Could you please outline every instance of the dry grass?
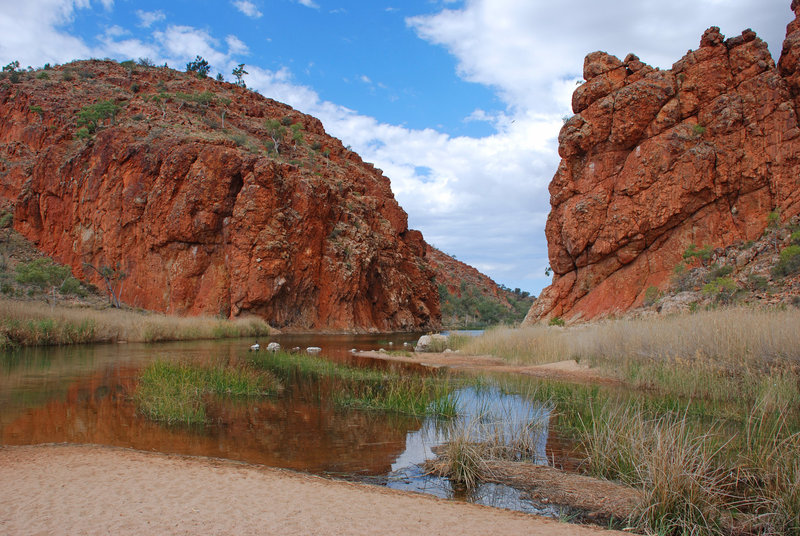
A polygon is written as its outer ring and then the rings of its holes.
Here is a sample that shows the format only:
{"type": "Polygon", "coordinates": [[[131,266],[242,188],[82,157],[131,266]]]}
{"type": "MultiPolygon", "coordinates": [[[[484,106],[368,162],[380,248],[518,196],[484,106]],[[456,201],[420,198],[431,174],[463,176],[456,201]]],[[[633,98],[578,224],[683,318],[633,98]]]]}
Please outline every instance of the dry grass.
{"type": "Polygon", "coordinates": [[[229,320],[206,317],[178,317],[152,313],[143,313],[113,309],[102,310],[61,306],[52,307],[42,303],[0,299],[0,341],[0,345],[21,346],[67,344],[116,341],[147,342],[253,336],[261,336],[269,334],[269,327],[263,320],[256,318],[229,320]]]}
{"type": "Polygon", "coordinates": [[[466,342],[461,349],[466,353],[478,355],[492,354],[514,363],[531,364],[554,362],[572,358],[609,371],[635,386],[658,390],[679,396],[715,399],[739,398],[751,403],[763,398],[800,403],[800,310],[760,310],[733,308],[679,316],[606,321],[566,328],[534,326],[517,329],[501,328],[489,331],[482,336],[466,342]]]}

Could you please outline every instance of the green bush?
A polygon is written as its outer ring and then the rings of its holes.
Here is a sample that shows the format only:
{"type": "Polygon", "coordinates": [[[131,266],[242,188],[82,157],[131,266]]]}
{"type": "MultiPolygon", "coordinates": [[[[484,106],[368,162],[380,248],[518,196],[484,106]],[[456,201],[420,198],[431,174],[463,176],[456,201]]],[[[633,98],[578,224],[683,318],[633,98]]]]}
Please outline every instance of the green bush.
{"type": "Polygon", "coordinates": [[[712,251],[711,246],[707,245],[699,249],[695,244],[691,244],[683,254],[683,259],[687,261],[698,260],[703,266],[707,263],[711,256],[712,251]]]}
{"type": "Polygon", "coordinates": [[[772,271],[773,275],[781,277],[790,275],[800,271],[800,245],[792,244],[781,251],[779,260],[772,271]]]}
{"type": "Polygon", "coordinates": [[[111,123],[114,124],[116,116],[120,109],[120,106],[110,100],[105,101],[100,101],[91,105],[83,107],[78,114],[78,118],[77,123],[79,127],[87,128],[88,134],[93,134],[97,129],[101,122],[106,119],[111,119],[111,123]]]}
{"type": "Polygon", "coordinates": [[[565,326],[565,321],[561,318],[556,316],[550,319],[549,324],[551,326],[561,326],[561,327],[565,326]]]}
{"type": "Polygon", "coordinates": [[[714,266],[711,272],[710,276],[712,280],[730,275],[733,271],[733,266],[724,265],[722,266],[714,266]]]}
{"type": "Polygon", "coordinates": [[[703,286],[702,290],[703,294],[709,295],[718,302],[723,303],[729,303],[732,299],[738,289],[738,287],[731,277],[719,277],[703,286]]]}
{"type": "Polygon", "coordinates": [[[645,291],[643,302],[643,305],[648,306],[653,305],[660,296],[660,293],[658,288],[654,286],[649,286],[645,291]]]}
{"type": "Polygon", "coordinates": [[[777,228],[780,222],[780,209],[776,209],[768,213],[767,218],[767,228],[777,228]]]}

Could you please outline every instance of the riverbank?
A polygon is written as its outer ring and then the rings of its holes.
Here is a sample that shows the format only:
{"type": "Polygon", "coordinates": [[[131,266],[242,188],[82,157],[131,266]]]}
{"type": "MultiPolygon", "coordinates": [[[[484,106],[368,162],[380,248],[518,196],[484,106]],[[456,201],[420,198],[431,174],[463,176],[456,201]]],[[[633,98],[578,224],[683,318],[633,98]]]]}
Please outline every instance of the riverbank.
{"type": "Polygon", "coordinates": [[[148,342],[246,337],[265,337],[274,332],[261,318],[251,317],[231,320],[211,317],[181,317],[149,312],[108,308],[101,309],[83,306],[51,305],[38,301],[0,298],[0,350],[14,347],[115,342],[148,342]]]}
{"type": "Polygon", "coordinates": [[[224,460],[142,452],[128,449],[87,445],[46,445],[0,448],[0,533],[9,534],[140,534],[145,533],[178,534],[208,533],[219,534],[386,534],[427,535],[510,533],[569,536],[614,535],[623,533],[593,527],[574,525],[516,512],[451,501],[362,484],[330,480],[305,474],[224,460]]]}

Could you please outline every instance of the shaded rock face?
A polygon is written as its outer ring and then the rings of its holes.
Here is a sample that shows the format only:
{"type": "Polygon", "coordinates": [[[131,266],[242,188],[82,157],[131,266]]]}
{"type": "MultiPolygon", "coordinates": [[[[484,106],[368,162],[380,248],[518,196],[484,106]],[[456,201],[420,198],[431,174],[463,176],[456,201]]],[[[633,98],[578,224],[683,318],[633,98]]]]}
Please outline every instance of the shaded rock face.
{"type": "Polygon", "coordinates": [[[783,221],[800,212],[800,135],[797,118],[800,110],[800,1],[791,4],[798,18],[788,26],[782,57],[777,68],[765,44],[750,29],[727,41],[714,26],[703,34],[699,50],[690,51],[667,71],[650,68],[632,54],[622,60],[599,51],[587,55],[584,66],[585,83],[575,90],[572,103],[575,115],[565,123],[558,138],[561,163],[549,187],[552,207],[546,226],[550,263],[554,273],[553,282],[534,303],[525,321],[530,323],[558,316],[568,320],[587,319],[624,311],[641,304],[648,286],[665,288],[673,270],[690,244],[718,247],[757,237],[764,231],[768,214],[778,208],[783,221]]]}
{"type": "Polygon", "coordinates": [[[217,314],[230,317],[254,313],[276,326],[315,330],[412,330],[437,328],[440,315],[437,290],[425,258],[426,244],[419,232],[407,228],[407,215],[395,202],[387,177],[326,134],[319,121],[243,88],[163,68],[135,67],[131,73],[115,62],[88,61],[23,75],[21,83],[0,82],[0,196],[15,207],[14,227],[57,261],[70,265],[77,276],[103,287],[101,280],[82,264],[118,265],[129,275],[122,285],[121,300],[132,306],[182,315],[217,314]],[[83,106],[109,99],[122,106],[115,119],[106,118],[91,140],[77,139],[76,117],[83,106]],[[267,149],[272,139],[266,125],[268,119],[283,121],[278,154],[267,149]]]}

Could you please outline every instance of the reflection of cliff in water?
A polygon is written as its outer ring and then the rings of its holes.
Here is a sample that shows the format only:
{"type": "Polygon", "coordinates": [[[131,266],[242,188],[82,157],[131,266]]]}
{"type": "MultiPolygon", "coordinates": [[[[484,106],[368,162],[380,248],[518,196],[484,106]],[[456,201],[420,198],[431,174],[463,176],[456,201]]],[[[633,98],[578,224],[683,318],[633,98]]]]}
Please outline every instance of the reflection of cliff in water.
{"type": "Polygon", "coordinates": [[[413,418],[389,416],[381,413],[347,412],[338,411],[315,402],[312,386],[287,389],[281,397],[211,403],[207,409],[210,424],[198,427],[168,426],[153,422],[137,414],[131,396],[138,368],[109,367],[68,385],[65,395],[56,397],[38,407],[32,407],[9,419],[7,414],[0,417],[0,443],[11,445],[57,442],[91,443],[165,452],[225,458],[313,472],[341,472],[377,475],[389,472],[394,461],[405,448],[406,432],[420,427],[420,422],[413,418]]]}

